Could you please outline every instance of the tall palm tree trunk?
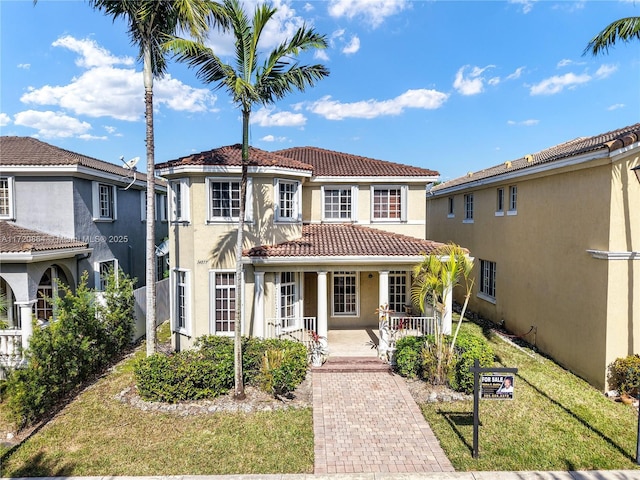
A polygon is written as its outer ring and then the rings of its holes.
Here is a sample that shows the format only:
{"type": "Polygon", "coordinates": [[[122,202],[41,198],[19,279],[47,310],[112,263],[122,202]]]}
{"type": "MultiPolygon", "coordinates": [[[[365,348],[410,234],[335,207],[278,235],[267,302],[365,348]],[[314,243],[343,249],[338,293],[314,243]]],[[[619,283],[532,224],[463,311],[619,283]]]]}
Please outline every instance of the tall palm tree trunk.
{"type": "Polygon", "coordinates": [[[242,362],[242,340],[241,336],[242,308],[243,270],[242,258],[244,238],[244,230],[246,203],[246,195],[248,171],[249,151],[249,126],[250,110],[244,107],[242,112],[243,120],[242,167],[240,190],[240,202],[238,228],[236,250],[236,273],[235,277],[236,289],[235,295],[236,301],[234,328],[234,399],[241,400],[246,397],[244,389],[242,362]]]}
{"type": "Polygon", "coordinates": [[[149,47],[145,47],[144,54],[144,67],[143,72],[145,92],[146,143],[147,160],[146,223],[146,351],[148,357],[156,352],[156,265],[155,242],[155,177],[153,107],[153,76],[151,68],[152,62],[151,51],[149,47]]]}

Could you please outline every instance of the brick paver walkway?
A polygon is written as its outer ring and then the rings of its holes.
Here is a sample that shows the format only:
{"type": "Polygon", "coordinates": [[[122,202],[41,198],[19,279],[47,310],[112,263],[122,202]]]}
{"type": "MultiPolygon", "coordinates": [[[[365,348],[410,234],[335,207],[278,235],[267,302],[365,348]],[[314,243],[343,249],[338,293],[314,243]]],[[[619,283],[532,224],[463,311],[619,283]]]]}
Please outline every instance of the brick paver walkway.
{"type": "Polygon", "coordinates": [[[314,474],[335,473],[404,472],[454,472],[452,466],[412,397],[403,379],[388,372],[327,372],[313,371],[313,414],[315,445],[314,474]]]}

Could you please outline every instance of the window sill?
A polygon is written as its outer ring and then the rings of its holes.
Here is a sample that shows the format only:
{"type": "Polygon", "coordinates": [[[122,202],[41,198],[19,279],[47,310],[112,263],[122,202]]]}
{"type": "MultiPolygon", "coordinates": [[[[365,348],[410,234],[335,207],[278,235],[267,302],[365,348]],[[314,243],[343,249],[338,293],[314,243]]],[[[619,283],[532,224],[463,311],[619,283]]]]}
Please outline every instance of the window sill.
{"type": "Polygon", "coordinates": [[[517,215],[517,210],[509,210],[508,212],[507,210],[507,215],[509,216],[513,216],[517,215]]]}
{"type": "Polygon", "coordinates": [[[480,292],[477,294],[477,298],[481,299],[490,303],[494,305],[496,304],[496,300],[495,298],[480,292]]]}
{"type": "Polygon", "coordinates": [[[451,218],[455,218],[455,215],[453,214],[448,214],[447,217],[448,218],[453,219],[451,218]]]}
{"type": "Polygon", "coordinates": [[[496,211],[495,214],[496,217],[500,217],[504,216],[504,211],[496,211]]]}
{"type": "Polygon", "coordinates": [[[93,218],[93,221],[97,223],[112,223],[116,221],[115,219],[111,218],[93,218]]]}
{"type": "Polygon", "coordinates": [[[169,223],[173,225],[185,225],[185,226],[190,224],[190,221],[186,220],[173,220],[169,222],[169,223]]]}
{"type": "Polygon", "coordinates": [[[474,222],[474,220],[472,219],[464,219],[462,223],[465,224],[473,224],[474,222]]]}

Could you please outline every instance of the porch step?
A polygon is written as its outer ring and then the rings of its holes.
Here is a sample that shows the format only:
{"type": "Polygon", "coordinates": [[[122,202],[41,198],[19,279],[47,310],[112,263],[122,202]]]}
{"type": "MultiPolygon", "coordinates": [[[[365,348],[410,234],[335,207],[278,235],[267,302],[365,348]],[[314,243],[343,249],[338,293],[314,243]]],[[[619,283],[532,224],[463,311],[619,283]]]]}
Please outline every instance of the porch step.
{"type": "Polygon", "coordinates": [[[320,367],[312,367],[312,372],[323,373],[329,373],[342,372],[346,373],[361,372],[391,372],[391,366],[387,363],[375,357],[367,356],[369,357],[336,357],[330,356],[324,364],[320,367]]]}

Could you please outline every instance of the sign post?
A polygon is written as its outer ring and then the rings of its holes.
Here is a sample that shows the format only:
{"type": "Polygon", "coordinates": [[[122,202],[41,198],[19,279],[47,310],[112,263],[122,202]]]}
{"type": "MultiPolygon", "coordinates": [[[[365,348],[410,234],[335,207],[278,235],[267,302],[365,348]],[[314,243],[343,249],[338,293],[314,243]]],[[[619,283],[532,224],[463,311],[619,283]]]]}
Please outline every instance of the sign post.
{"type": "Polygon", "coordinates": [[[470,372],[474,373],[474,395],[473,428],[473,446],[472,455],[475,460],[479,457],[479,402],[480,398],[500,400],[512,400],[514,391],[514,376],[518,370],[517,368],[496,368],[492,367],[484,368],[480,367],[478,359],[474,359],[474,367],[470,367],[470,372]],[[481,375],[485,373],[490,375],[481,375]]]}

